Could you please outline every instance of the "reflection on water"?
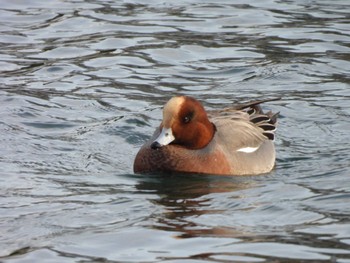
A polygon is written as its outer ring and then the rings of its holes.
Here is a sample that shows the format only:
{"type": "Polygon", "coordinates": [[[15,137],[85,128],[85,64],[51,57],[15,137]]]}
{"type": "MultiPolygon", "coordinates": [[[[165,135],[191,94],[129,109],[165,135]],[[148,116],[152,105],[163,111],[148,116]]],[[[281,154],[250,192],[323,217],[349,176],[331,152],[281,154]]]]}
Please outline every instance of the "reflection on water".
{"type": "Polygon", "coordinates": [[[6,262],[37,261],[44,258],[53,262],[98,261],[141,262],[174,262],[197,261],[234,262],[276,261],[345,262],[350,260],[349,161],[349,67],[349,4],[347,0],[327,1],[287,1],[266,0],[249,3],[245,1],[139,1],[49,1],[0,1],[0,197],[0,260],[6,262]],[[205,107],[214,109],[228,106],[231,102],[268,97],[283,97],[281,101],[269,103],[268,108],[281,112],[276,142],[277,154],[276,170],[267,175],[252,177],[224,177],[187,175],[163,177],[154,175],[142,176],[132,174],[133,159],[138,149],[160,123],[162,105],[174,94],[188,94],[204,102],[205,107]]]}
{"type": "Polygon", "coordinates": [[[152,203],[163,208],[165,212],[156,217],[153,228],[181,233],[179,237],[212,236],[232,236],[237,234],[235,230],[219,226],[200,226],[188,218],[198,217],[209,214],[223,214],[224,208],[220,209],[211,205],[213,201],[211,194],[220,193],[230,193],[252,187],[257,183],[252,180],[245,180],[248,178],[231,178],[197,175],[189,175],[177,176],[160,176],[140,179],[135,188],[141,191],[150,191],[160,197],[152,200],[152,203]]]}

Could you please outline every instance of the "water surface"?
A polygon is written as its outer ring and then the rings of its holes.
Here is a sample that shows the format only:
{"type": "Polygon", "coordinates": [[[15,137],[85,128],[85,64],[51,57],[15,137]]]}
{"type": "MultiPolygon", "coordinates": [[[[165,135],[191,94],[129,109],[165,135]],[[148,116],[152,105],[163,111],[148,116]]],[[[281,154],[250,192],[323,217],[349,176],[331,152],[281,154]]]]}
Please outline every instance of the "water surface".
{"type": "Polygon", "coordinates": [[[347,0],[331,1],[287,1],[267,0],[248,3],[244,1],[201,1],[195,0],[171,1],[44,1],[0,1],[0,261],[5,262],[235,262],[350,262],[350,139],[350,55],[350,4],[347,0]],[[233,102],[280,96],[282,100],[266,104],[264,108],[281,112],[276,142],[277,154],[276,169],[265,176],[232,177],[184,175],[173,176],[135,175],[132,170],[133,159],[139,148],[160,122],[162,105],[172,96],[179,94],[191,95],[202,101],[206,108],[215,109],[228,106],[233,102]]]}

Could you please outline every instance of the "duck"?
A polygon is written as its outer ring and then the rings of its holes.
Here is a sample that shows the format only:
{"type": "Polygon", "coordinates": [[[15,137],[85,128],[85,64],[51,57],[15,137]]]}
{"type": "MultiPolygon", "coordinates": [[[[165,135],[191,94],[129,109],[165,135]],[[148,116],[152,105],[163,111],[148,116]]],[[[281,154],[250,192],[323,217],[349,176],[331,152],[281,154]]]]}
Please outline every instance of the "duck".
{"type": "Polygon", "coordinates": [[[260,104],[280,99],[276,98],[240,103],[223,109],[206,111],[202,104],[195,98],[188,96],[174,96],[163,106],[163,119],[149,140],[145,142],[136,155],[133,168],[135,174],[164,173],[172,174],[179,173],[225,175],[252,175],[263,174],[273,171],[275,164],[276,154],[274,144],[278,113],[268,112],[264,114],[260,104]]]}

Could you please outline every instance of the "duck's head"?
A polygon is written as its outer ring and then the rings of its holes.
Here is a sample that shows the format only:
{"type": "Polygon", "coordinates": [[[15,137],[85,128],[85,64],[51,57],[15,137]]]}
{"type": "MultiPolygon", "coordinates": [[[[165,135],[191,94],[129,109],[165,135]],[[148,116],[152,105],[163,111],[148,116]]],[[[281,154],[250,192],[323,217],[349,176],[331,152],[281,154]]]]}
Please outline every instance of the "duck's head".
{"type": "Polygon", "coordinates": [[[206,112],[201,103],[192,97],[184,96],[177,96],[170,99],[165,105],[163,109],[163,119],[160,128],[160,134],[151,145],[151,149],[157,149],[170,144],[181,146],[192,150],[204,148],[213,138],[215,131],[215,127],[209,120],[206,112]]]}

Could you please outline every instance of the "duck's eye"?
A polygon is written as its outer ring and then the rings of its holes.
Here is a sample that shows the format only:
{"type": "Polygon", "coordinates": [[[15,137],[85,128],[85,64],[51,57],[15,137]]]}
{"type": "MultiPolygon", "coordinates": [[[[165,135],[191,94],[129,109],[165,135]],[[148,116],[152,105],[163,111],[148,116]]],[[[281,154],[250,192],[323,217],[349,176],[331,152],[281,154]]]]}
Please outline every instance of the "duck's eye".
{"type": "Polygon", "coordinates": [[[184,124],[185,123],[189,123],[191,121],[191,117],[189,116],[185,116],[183,119],[184,124]]]}

